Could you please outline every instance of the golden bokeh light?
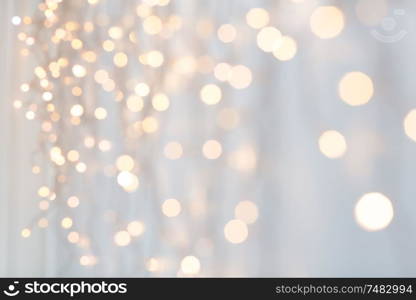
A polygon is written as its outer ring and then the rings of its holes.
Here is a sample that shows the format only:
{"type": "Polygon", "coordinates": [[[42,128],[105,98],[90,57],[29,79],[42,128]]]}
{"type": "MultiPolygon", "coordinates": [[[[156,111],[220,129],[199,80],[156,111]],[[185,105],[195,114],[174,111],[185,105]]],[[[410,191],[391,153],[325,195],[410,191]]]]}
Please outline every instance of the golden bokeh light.
{"type": "Polygon", "coordinates": [[[352,106],[356,106],[363,105],[369,102],[373,96],[374,92],[374,88],[373,83],[370,77],[362,72],[354,71],[346,74],[342,77],[339,83],[338,88],[339,95],[342,100],[348,104],[352,106]]]}
{"type": "Polygon", "coordinates": [[[152,105],[155,110],[160,111],[166,111],[169,107],[170,103],[169,99],[166,94],[162,93],[156,93],[152,98],[152,105]]]}
{"type": "Polygon", "coordinates": [[[72,227],[73,225],[73,221],[70,217],[66,217],[61,220],[61,225],[64,229],[68,229],[72,227]]]}
{"type": "Polygon", "coordinates": [[[200,271],[200,263],[199,259],[194,256],[187,256],[183,258],[181,262],[181,268],[182,272],[186,275],[195,275],[199,273],[200,271]]]}
{"type": "Polygon", "coordinates": [[[128,62],[128,58],[126,54],[123,52],[119,52],[114,55],[113,60],[114,65],[120,68],[124,67],[126,66],[128,62]]]}
{"type": "Polygon", "coordinates": [[[116,166],[119,171],[130,171],[134,169],[135,163],[134,159],[131,156],[127,155],[122,155],[118,157],[116,161],[116,166]]]}
{"type": "Polygon", "coordinates": [[[236,219],[243,221],[247,224],[252,224],[257,221],[258,215],[258,209],[256,204],[250,201],[245,200],[247,201],[243,201],[239,202],[235,208],[234,213],[236,219]]]}
{"type": "Polygon", "coordinates": [[[150,116],[145,118],[142,123],[142,128],[144,132],[149,133],[153,133],[157,131],[159,127],[159,123],[157,119],[153,117],[150,116]]]}
{"type": "Polygon", "coordinates": [[[239,65],[232,67],[230,72],[229,75],[228,82],[229,80],[230,85],[236,89],[244,89],[248,87],[251,84],[252,80],[252,75],[251,70],[247,67],[243,65],[239,65]]]}
{"type": "Polygon", "coordinates": [[[178,142],[173,141],[166,144],[164,148],[164,155],[169,159],[174,160],[178,159],[182,156],[183,152],[183,148],[181,144],[178,142]]]}
{"type": "Polygon", "coordinates": [[[368,231],[376,231],[381,230],[387,227],[391,222],[393,218],[394,214],[393,206],[390,200],[384,195],[380,193],[376,192],[372,192],[363,195],[358,201],[356,205],[354,210],[355,218],[360,227],[368,231]]]}
{"type": "Polygon", "coordinates": [[[166,200],[165,200],[162,205],[162,213],[168,217],[175,217],[179,215],[181,211],[181,206],[180,202],[176,199],[171,198],[166,200]]]}
{"type": "Polygon", "coordinates": [[[310,26],[313,33],[317,36],[322,39],[328,39],[333,38],[337,36],[341,33],[345,26],[344,15],[342,11],[338,8],[334,6],[320,6],[315,9],[312,14],[310,18],[310,26]]]}
{"type": "Polygon", "coordinates": [[[74,196],[70,196],[72,197],[69,197],[67,201],[67,205],[71,208],[75,208],[79,206],[79,202],[80,202],[78,197],[74,196]]]}
{"type": "Polygon", "coordinates": [[[230,78],[229,77],[231,70],[231,66],[227,63],[218,63],[214,68],[214,76],[220,81],[226,81],[230,78]]]}
{"type": "Polygon", "coordinates": [[[144,226],[143,222],[139,221],[133,221],[128,224],[127,229],[128,233],[132,236],[137,237],[143,234],[145,230],[145,226],[144,226]]]}
{"type": "Polygon", "coordinates": [[[266,9],[260,8],[251,8],[246,15],[246,21],[249,26],[255,29],[259,29],[264,27],[268,25],[270,18],[269,14],[266,9]]]}
{"type": "Polygon", "coordinates": [[[82,116],[84,112],[84,107],[79,104],[77,104],[72,106],[70,112],[73,117],[78,117],[82,116]]]}
{"type": "Polygon", "coordinates": [[[72,71],[74,75],[75,76],[81,78],[86,76],[87,72],[85,67],[81,65],[77,64],[72,67],[72,71]]]}
{"type": "Polygon", "coordinates": [[[272,52],[279,47],[281,43],[282,35],[280,31],[277,28],[269,26],[270,27],[265,27],[260,30],[257,35],[257,44],[260,49],[266,52],[272,52]]]}
{"type": "Polygon", "coordinates": [[[161,32],[163,27],[163,25],[161,19],[157,16],[153,15],[149,15],[151,16],[146,17],[143,22],[143,28],[146,33],[150,35],[155,35],[161,32]]]}
{"type": "Polygon", "coordinates": [[[345,153],[347,149],[347,144],[345,139],[343,135],[337,131],[333,130],[329,130],[322,133],[320,137],[318,142],[320,151],[329,158],[333,159],[342,157],[345,153]]]}
{"type": "Polygon", "coordinates": [[[237,33],[237,32],[234,26],[230,24],[224,24],[220,26],[217,32],[217,33],[219,40],[225,43],[230,43],[234,41],[236,37],[237,33]]]}
{"type": "Polygon", "coordinates": [[[114,236],[114,243],[118,246],[123,247],[129,245],[131,241],[131,237],[129,233],[127,231],[121,230],[123,231],[118,231],[114,236]]]}
{"type": "Polygon", "coordinates": [[[21,235],[23,238],[27,238],[30,237],[31,233],[31,230],[27,228],[25,228],[21,231],[21,235]]]}
{"type": "Polygon", "coordinates": [[[404,130],[407,136],[412,140],[416,142],[416,109],[412,109],[405,117],[403,122],[404,130]]]}
{"type": "Polygon", "coordinates": [[[120,186],[126,191],[128,192],[132,192],[136,191],[139,186],[139,181],[138,177],[134,174],[130,172],[126,171],[122,171],[118,174],[117,179],[117,181],[120,186]]]}
{"type": "Polygon", "coordinates": [[[221,90],[217,85],[213,84],[208,84],[204,86],[203,86],[200,92],[200,96],[202,101],[208,105],[214,105],[218,103],[221,99],[222,95],[222,91],[221,90]]]}
{"type": "Polygon", "coordinates": [[[283,36],[281,40],[281,44],[273,51],[273,55],[278,59],[281,61],[286,61],[290,60],[296,55],[297,51],[297,44],[295,40],[291,37],[287,36],[283,36]]]}
{"type": "Polygon", "coordinates": [[[225,225],[224,230],[224,234],[226,239],[231,243],[235,244],[239,244],[243,242],[247,239],[248,235],[248,229],[246,223],[240,220],[236,219],[230,221],[225,225]]]}
{"type": "Polygon", "coordinates": [[[216,140],[208,140],[203,144],[202,151],[203,154],[206,158],[211,160],[216,159],[220,157],[222,153],[222,147],[221,143],[216,140]]]}
{"type": "Polygon", "coordinates": [[[142,110],[144,106],[144,103],[142,98],[136,95],[132,95],[127,98],[126,103],[127,108],[132,112],[138,112],[142,110]]]}

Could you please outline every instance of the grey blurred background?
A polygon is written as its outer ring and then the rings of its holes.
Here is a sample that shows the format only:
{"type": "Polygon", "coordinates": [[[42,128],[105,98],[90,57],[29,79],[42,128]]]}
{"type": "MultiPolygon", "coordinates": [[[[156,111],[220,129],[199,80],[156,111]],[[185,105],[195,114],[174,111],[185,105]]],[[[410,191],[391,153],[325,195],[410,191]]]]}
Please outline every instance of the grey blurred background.
{"type": "MultiPolygon", "coordinates": [[[[190,254],[200,260],[199,276],[349,276],[416,276],[415,203],[416,187],[414,180],[416,143],[406,136],[402,120],[415,105],[414,76],[416,69],[415,51],[416,41],[415,29],[416,3],[410,0],[324,1],[259,0],[209,1],[175,0],[157,10],[160,15],[176,14],[182,18],[182,28],[169,39],[143,36],[135,49],[125,46],[125,52],[134,56],[147,49],[162,49],[166,66],[155,71],[133,66],[138,60],[129,57],[129,68],[120,70],[112,66],[111,56],[101,50],[96,61],[80,84],[86,92],[80,97],[86,108],[101,105],[108,110],[106,121],[87,120],[77,127],[62,123],[56,133],[63,148],[79,150],[89,169],[83,175],[48,163],[48,144],[40,128],[42,119],[26,120],[24,110],[12,107],[15,100],[36,102],[36,91],[24,97],[18,87],[33,78],[33,67],[41,63],[57,54],[36,44],[30,47],[31,58],[22,58],[19,52],[24,46],[16,37],[22,28],[11,23],[13,16],[33,16],[38,0],[0,1],[1,38],[0,43],[0,241],[0,276],[180,276],[181,260],[190,254]],[[128,135],[128,124],[146,115],[132,116],[122,111],[114,93],[98,90],[90,70],[105,66],[117,85],[124,85],[132,78],[148,82],[152,90],[164,87],[171,101],[168,111],[153,114],[160,121],[157,133],[137,137],[128,135]],[[239,90],[216,80],[212,73],[185,74],[169,86],[169,62],[181,56],[209,56],[217,63],[242,64],[250,68],[253,78],[249,87],[239,90]],[[283,62],[256,46],[256,30],[246,25],[245,14],[254,7],[266,8],[270,15],[270,24],[297,41],[297,52],[293,59],[283,62]],[[361,195],[377,191],[389,198],[394,208],[394,218],[384,230],[370,232],[360,227],[354,216],[354,208],[361,195]],[[343,74],[358,70],[371,77],[375,92],[368,104],[350,107],[338,95],[338,84],[343,74]],[[231,244],[224,236],[224,225],[234,217],[234,207],[242,200],[251,200],[258,208],[258,220],[248,226],[248,237],[242,244],[231,244]],[[320,39],[311,31],[310,16],[316,8],[324,5],[336,6],[344,13],[345,25],[339,35],[330,39],[320,39]],[[117,183],[114,163],[117,157],[127,152],[137,161],[140,186],[134,193],[126,193],[117,183]],[[345,138],[348,147],[342,158],[330,159],[321,153],[317,140],[325,130],[338,130],[345,138]],[[116,246],[112,236],[133,220],[140,220],[145,226],[145,232],[125,247],[116,246]],[[65,174],[67,181],[56,185],[56,198],[47,212],[39,211],[38,187],[56,181],[57,174],[65,174]],[[220,103],[209,107],[199,100],[199,90],[205,83],[215,83],[223,89],[220,103]],[[68,230],[60,226],[61,219],[69,215],[74,222],[73,228],[88,240],[83,246],[67,242],[68,230]],[[218,159],[208,161],[201,153],[201,147],[209,138],[221,141],[222,153],[218,159]],[[239,117],[238,125],[230,131],[218,126],[218,116],[224,108],[233,109],[239,117]],[[104,152],[83,147],[82,140],[89,134],[112,142],[111,150],[104,152]],[[169,218],[162,214],[160,207],[166,198],[177,198],[183,209],[177,217],[169,218]],[[215,32],[224,23],[234,24],[238,36],[233,43],[221,43],[215,32]],[[242,147],[250,152],[242,156],[243,163],[252,160],[255,166],[246,171],[230,167],[231,155],[242,147]],[[164,156],[164,146],[171,141],[180,141],[184,152],[180,159],[170,160],[164,156]],[[194,30],[202,19],[210,21],[214,31],[207,37],[199,37],[194,30]],[[65,199],[76,194],[80,199],[79,208],[68,209],[65,199]],[[95,256],[95,264],[86,266],[80,264],[80,256],[95,256]],[[48,228],[37,227],[38,218],[48,219],[48,228]],[[43,169],[37,177],[30,171],[35,163],[43,169]],[[30,228],[32,234],[27,239],[21,236],[22,228],[30,228]],[[149,265],[152,257],[160,263],[156,272],[149,265]],[[404,29],[405,34],[394,35],[404,29]]],[[[60,12],[67,20],[94,21],[106,14],[107,20],[90,36],[84,36],[84,47],[99,47],[109,26],[127,24],[142,36],[141,20],[135,14],[134,9],[141,1],[100,1],[95,6],[83,1],[64,1],[60,12]],[[126,15],[136,16],[132,21],[122,19],[126,15]]],[[[69,90],[56,84],[56,107],[62,107],[74,101],[69,90]]],[[[75,62],[78,58],[63,46],[59,51],[75,62]]],[[[48,30],[33,26],[28,31],[48,36],[48,30]]]]}

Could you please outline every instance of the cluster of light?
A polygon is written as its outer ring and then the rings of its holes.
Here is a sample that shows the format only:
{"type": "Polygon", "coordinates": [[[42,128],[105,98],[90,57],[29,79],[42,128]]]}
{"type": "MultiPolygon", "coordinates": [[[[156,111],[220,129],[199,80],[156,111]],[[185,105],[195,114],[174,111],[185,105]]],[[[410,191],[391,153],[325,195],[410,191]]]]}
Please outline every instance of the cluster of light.
{"type": "Polygon", "coordinates": [[[132,192],[136,191],[139,185],[139,181],[138,177],[134,174],[128,171],[122,171],[118,174],[117,179],[117,181],[120,186],[126,191],[128,192],[132,192]]]}
{"type": "MultiPolygon", "coordinates": [[[[73,231],[80,199],[73,195],[62,195],[59,185],[69,182],[73,174],[82,178],[100,170],[90,153],[99,149],[99,154],[111,157],[110,163],[102,168],[106,176],[110,176],[127,192],[135,192],[139,187],[139,178],[146,175],[139,164],[133,147],[140,137],[156,138],[164,133],[164,116],[176,108],[176,94],[186,87],[187,81],[199,75],[212,76],[198,90],[200,99],[216,116],[212,119],[221,131],[235,129],[246,116],[229,103],[227,87],[243,90],[252,84],[256,70],[249,67],[250,63],[239,61],[231,63],[216,60],[213,56],[203,53],[196,56],[189,53],[177,55],[161,46],[188,22],[176,14],[158,14],[160,8],[169,4],[170,0],[143,0],[135,9],[135,16],[128,15],[119,22],[113,24],[106,14],[98,15],[96,20],[83,22],[62,20],[59,13],[60,0],[48,0],[38,6],[43,20],[14,16],[10,21],[19,31],[16,37],[22,43],[21,56],[28,56],[35,45],[46,52],[56,48],[62,49],[62,54],[46,62],[33,67],[33,80],[28,80],[20,85],[21,96],[34,96],[38,101],[29,102],[19,97],[13,101],[13,106],[23,112],[26,119],[39,121],[43,141],[47,141],[46,154],[56,172],[56,184],[43,185],[38,189],[39,209],[45,214],[52,210],[53,199],[62,199],[71,216],[61,217],[58,221],[69,243],[78,245],[84,252],[79,261],[82,266],[92,266],[98,262],[97,257],[89,253],[92,240],[84,231],[73,231]],[[105,124],[110,120],[120,120],[127,153],[113,157],[119,150],[117,142],[99,134],[92,124],[105,124]],[[48,41],[44,43],[32,32],[19,30],[29,23],[47,30],[48,41]],[[81,140],[80,144],[67,145],[62,132],[70,133],[69,127],[61,130],[60,126],[72,126],[81,140]],[[119,108],[115,109],[108,103],[101,102],[101,96],[91,97],[94,92],[113,98],[119,108]],[[133,30],[134,18],[138,19],[145,37],[133,30]],[[96,41],[87,34],[103,29],[101,37],[96,41]],[[127,75],[138,66],[140,70],[140,78],[127,75]],[[88,85],[89,80],[99,88],[92,92],[88,85]],[[103,57],[109,57],[109,64],[102,65],[103,57]]],[[[202,39],[212,37],[229,48],[243,42],[243,30],[252,31],[255,45],[280,61],[289,61],[295,57],[300,47],[294,37],[284,34],[273,25],[272,15],[265,8],[251,8],[244,17],[250,29],[237,23],[216,25],[209,19],[199,19],[194,32],[202,39]]],[[[213,137],[198,146],[196,154],[215,165],[223,161],[235,172],[245,173],[253,171],[257,166],[257,152],[254,144],[243,142],[236,149],[219,137],[213,137]]],[[[369,231],[379,230],[388,226],[393,217],[393,206],[388,198],[378,193],[368,193],[359,200],[355,208],[355,217],[359,225],[369,231]]],[[[341,77],[338,86],[339,97],[350,106],[363,105],[370,101],[374,93],[373,81],[368,75],[358,71],[352,71],[341,77]]],[[[235,205],[233,219],[224,225],[224,238],[232,244],[242,243],[248,238],[248,226],[255,223],[260,215],[256,203],[244,199],[235,205]]],[[[309,18],[311,33],[322,39],[336,38],[343,30],[345,25],[345,15],[339,8],[332,6],[318,6],[309,18]]],[[[170,218],[180,216],[184,209],[193,216],[199,216],[207,212],[205,196],[199,194],[186,207],[177,199],[167,199],[160,205],[163,216],[170,218]]],[[[348,149],[344,135],[334,130],[322,132],[318,142],[320,151],[330,159],[343,157],[348,149]]],[[[127,222],[123,228],[118,228],[112,237],[115,245],[123,247],[145,233],[145,223],[137,220],[127,222]]],[[[172,140],[163,143],[157,151],[170,160],[177,160],[186,155],[195,153],[186,140],[182,142],[172,140]]],[[[358,0],[356,6],[357,17],[365,24],[375,24],[388,12],[383,0],[375,14],[368,14],[371,0],[358,0]]],[[[180,262],[179,274],[191,276],[199,274],[201,267],[200,260],[194,256],[186,256],[180,262]]],[[[411,110],[403,120],[405,134],[416,142],[416,110],[411,110]]],[[[164,257],[148,257],[146,267],[149,272],[158,272],[163,269],[164,257]]],[[[48,174],[48,166],[41,166],[32,165],[32,174],[48,174]]],[[[48,218],[42,216],[35,221],[41,229],[49,226],[48,218]]],[[[23,228],[21,237],[30,237],[33,228],[23,228]]],[[[85,6],[99,6],[100,0],[87,0],[85,6]]],[[[180,243],[185,243],[186,237],[179,237],[180,243]]],[[[291,0],[297,3],[304,0],[291,0]]]]}
{"type": "Polygon", "coordinates": [[[242,89],[247,88],[251,84],[252,80],[252,74],[250,69],[244,65],[240,65],[232,66],[227,63],[220,63],[215,66],[214,71],[214,76],[220,81],[227,81],[234,88],[238,89],[242,89]]]}

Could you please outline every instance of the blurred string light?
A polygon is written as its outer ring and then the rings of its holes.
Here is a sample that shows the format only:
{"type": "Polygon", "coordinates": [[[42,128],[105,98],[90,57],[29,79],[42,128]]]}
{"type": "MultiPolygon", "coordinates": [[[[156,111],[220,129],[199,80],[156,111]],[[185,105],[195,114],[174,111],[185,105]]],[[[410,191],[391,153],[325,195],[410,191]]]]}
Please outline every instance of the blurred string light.
{"type": "MultiPolygon", "coordinates": [[[[221,47],[240,47],[239,43],[243,41],[251,43],[261,55],[270,56],[283,64],[293,60],[302,49],[295,37],[275,27],[275,19],[270,10],[260,7],[251,7],[237,22],[217,24],[210,18],[198,20],[194,26],[177,13],[169,0],[135,0],[135,10],[126,9],[119,17],[108,16],[103,8],[110,2],[105,0],[72,1],[65,3],[61,0],[40,1],[33,16],[13,16],[10,22],[17,28],[17,40],[21,42],[20,54],[33,69],[33,76],[20,84],[18,98],[13,100],[13,107],[22,112],[26,119],[39,123],[40,141],[43,157],[37,158],[30,170],[42,180],[38,189],[40,217],[36,223],[39,228],[58,226],[69,243],[77,246],[80,266],[90,267],[100,263],[90,228],[82,221],[81,208],[94,207],[94,200],[78,189],[80,182],[92,182],[92,178],[100,172],[111,179],[120,194],[113,202],[128,207],[129,214],[113,209],[107,216],[112,225],[112,234],[108,241],[121,249],[132,247],[153,227],[144,220],[133,218],[131,199],[141,204],[149,191],[155,171],[149,165],[159,153],[170,163],[191,159],[213,167],[222,164],[245,178],[256,170],[259,158],[255,144],[248,139],[231,149],[221,132],[231,132],[242,126],[244,119],[238,105],[234,106],[228,98],[231,90],[242,92],[256,82],[258,75],[244,60],[219,58],[196,49],[184,52],[172,50],[184,32],[204,44],[216,43],[221,47]],[[167,120],[171,119],[182,94],[193,92],[202,110],[215,112],[214,131],[198,141],[198,151],[179,135],[163,140],[167,120]],[[105,136],[110,127],[119,131],[121,136],[105,136]],[[251,32],[250,36],[242,34],[248,28],[251,32]],[[51,212],[57,210],[58,220],[51,212]]],[[[201,215],[202,222],[212,209],[206,200],[205,186],[198,186],[183,197],[165,199],[160,195],[153,196],[152,201],[158,203],[158,214],[166,221],[187,220],[195,224],[201,215]]],[[[250,229],[262,215],[254,200],[236,200],[233,211],[228,211],[230,218],[222,227],[221,239],[205,238],[204,245],[224,242],[237,245],[249,239],[250,229]]],[[[355,209],[355,218],[362,228],[372,231],[386,228],[394,217],[391,200],[379,193],[370,193],[360,198],[355,209]]],[[[374,97],[374,84],[369,75],[357,70],[347,70],[338,83],[338,93],[341,100],[352,106],[364,105],[374,97]]],[[[338,37],[344,30],[346,22],[343,10],[334,6],[318,6],[308,15],[311,34],[316,38],[329,40],[338,37]]],[[[341,158],[347,153],[347,142],[343,134],[334,130],[327,130],[318,137],[318,149],[329,159],[341,158]]],[[[204,270],[202,257],[197,254],[174,258],[175,274],[187,276],[198,276],[204,270]]],[[[157,273],[169,267],[169,257],[162,257],[161,253],[149,253],[143,259],[141,269],[151,273],[157,273]]],[[[360,0],[355,7],[361,22],[374,23],[385,15],[383,7],[371,18],[364,13],[369,8],[369,0],[360,0]]],[[[412,109],[404,120],[405,133],[416,142],[415,113],[412,109]]],[[[193,252],[200,240],[194,239],[189,243],[186,237],[168,246],[181,248],[179,252],[193,252]]],[[[33,225],[22,229],[21,236],[28,239],[35,229],[33,225]]],[[[291,0],[299,6],[308,1],[291,0]]],[[[189,224],[190,230],[198,227],[189,224]]]]}

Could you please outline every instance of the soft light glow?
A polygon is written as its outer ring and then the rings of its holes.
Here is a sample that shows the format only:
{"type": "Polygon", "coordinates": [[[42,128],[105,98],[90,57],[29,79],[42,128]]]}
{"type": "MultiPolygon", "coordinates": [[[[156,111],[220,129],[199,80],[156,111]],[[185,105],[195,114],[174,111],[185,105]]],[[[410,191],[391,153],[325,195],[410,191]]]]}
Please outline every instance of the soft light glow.
{"type": "Polygon", "coordinates": [[[47,197],[50,193],[50,189],[46,186],[41,186],[38,190],[38,194],[39,196],[45,198],[43,197],[47,197]]]}
{"type": "Polygon", "coordinates": [[[345,154],[347,147],[346,141],[343,135],[341,134],[337,131],[333,130],[328,130],[330,131],[326,131],[320,136],[319,141],[319,146],[320,150],[323,154],[329,158],[333,159],[341,157],[345,154]]]}
{"type": "Polygon", "coordinates": [[[77,64],[72,67],[72,71],[74,75],[75,76],[80,78],[85,77],[87,72],[85,67],[81,65],[80,65],[77,64]]]}
{"type": "Polygon", "coordinates": [[[130,172],[126,171],[123,171],[118,174],[117,179],[118,184],[126,191],[129,192],[133,192],[138,189],[139,183],[138,177],[134,174],[130,172]]]}
{"type": "Polygon", "coordinates": [[[281,40],[281,45],[278,47],[273,51],[273,55],[278,59],[282,61],[287,61],[292,59],[296,54],[297,50],[297,46],[296,41],[292,38],[288,36],[283,36],[281,40]]]}
{"type": "Polygon", "coordinates": [[[344,16],[342,12],[339,8],[332,6],[320,6],[314,10],[310,18],[310,26],[313,33],[317,36],[322,39],[328,39],[336,37],[340,34],[344,27],[344,16]]]}
{"type": "Polygon", "coordinates": [[[416,109],[412,109],[406,116],[403,122],[404,130],[407,136],[411,139],[416,142],[416,109]]]}
{"type": "Polygon", "coordinates": [[[251,84],[252,80],[252,74],[249,68],[243,65],[239,65],[232,67],[232,68],[229,74],[229,78],[228,80],[231,86],[237,89],[242,89],[246,88],[251,84]]]}
{"type": "Polygon", "coordinates": [[[235,217],[235,218],[245,222],[246,224],[250,224],[255,223],[258,217],[258,209],[256,204],[250,201],[242,201],[237,204],[234,211],[235,217]]]}
{"type": "Polygon", "coordinates": [[[150,93],[150,89],[149,86],[145,83],[141,82],[136,85],[134,89],[137,95],[144,97],[148,95],[150,93]]]}
{"type": "Polygon", "coordinates": [[[154,95],[152,99],[152,105],[156,111],[164,111],[168,109],[170,104],[169,102],[169,98],[163,93],[158,93],[154,95]]]}
{"type": "Polygon", "coordinates": [[[195,275],[199,273],[200,269],[200,263],[199,259],[194,256],[187,256],[183,258],[181,262],[181,269],[184,274],[189,275],[195,275]]]}
{"type": "Polygon", "coordinates": [[[69,242],[74,244],[79,242],[80,238],[79,233],[74,231],[71,231],[67,236],[67,238],[69,242]]]}
{"type": "Polygon", "coordinates": [[[70,150],[67,154],[67,159],[72,162],[75,162],[79,160],[80,156],[78,151],[74,150],[70,150]]]}
{"type": "Polygon", "coordinates": [[[163,26],[162,22],[158,16],[152,15],[147,17],[146,17],[143,22],[143,27],[145,32],[150,35],[155,35],[161,32],[163,26]]]}
{"type": "Polygon", "coordinates": [[[164,155],[169,159],[174,160],[178,159],[182,156],[183,152],[183,150],[182,145],[178,142],[169,142],[164,148],[164,155]]]}
{"type": "Polygon", "coordinates": [[[384,195],[376,192],[372,192],[363,195],[356,204],[354,212],[357,223],[364,229],[368,231],[376,231],[381,230],[385,228],[390,224],[392,220],[394,215],[393,206],[390,200],[384,195]]]}
{"type": "Polygon", "coordinates": [[[230,130],[234,128],[239,124],[240,118],[239,114],[235,109],[231,108],[224,108],[219,112],[217,122],[218,120],[218,125],[222,128],[228,130],[230,130]]]}
{"type": "Polygon", "coordinates": [[[152,257],[146,261],[146,269],[150,272],[156,272],[160,270],[160,263],[158,259],[152,257]]]}
{"type": "Polygon", "coordinates": [[[62,219],[61,222],[61,226],[66,229],[68,229],[72,227],[73,223],[72,219],[68,217],[66,217],[62,219]]]}
{"type": "Polygon", "coordinates": [[[380,25],[382,19],[388,15],[389,11],[389,6],[386,0],[380,0],[376,1],[370,0],[358,0],[356,4],[355,9],[357,16],[360,21],[366,25],[371,26],[375,26],[380,25]]]}
{"type": "Polygon", "coordinates": [[[257,44],[259,48],[266,52],[272,52],[280,46],[281,42],[282,35],[280,31],[277,28],[269,26],[270,27],[265,27],[261,29],[257,35],[257,44]]]}
{"type": "Polygon", "coordinates": [[[114,55],[113,60],[114,65],[115,65],[120,68],[124,67],[126,66],[128,62],[128,58],[127,55],[123,52],[119,52],[114,55]]]}
{"type": "Polygon", "coordinates": [[[230,24],[224,24],[220,26],[217,32],[217,33],[219,40],[225,43],[229,43],[235,40],[237,34],[236,30],[234,26],[230,24]]]}
{"type": "Polygon", "coordinates": [[[72,106],[70,112],[73,117],[78,117],[82,116],[84,112],[84,108],[79,104],[77,104],[72,106]]]}
{"type": "Polygon", "coordinates": [[[205,142],[202,148],[202,152],[204,156],[208,159],[212,159],[210,160],[216,159],[221,156],[222,152],[222,147],[220,143],[218,141],[214,140],[209,140],[205,142]]]}
{"type": "Polygon", "coordinates": [[[31,233],[31,230],[27,228],[25,228],[21,231],[21,235],[23,238],[27,238],[30,237],[31,233]]]}
{"type": "Polygon", "coordinates": [[[224,234],[226,239],[230,242],[234,244],[238,244],[243,242],[247,239],[248,235],[248,229],[246,223],[240,220],[235,219],[230,221],[225,225],[224,230],[224,234]]]}
{"type": "Polygon", "coordinates": [[[158,51],[154,50],[155,51],[150,51],[146,56],[146,61],[148,65],[155,68],[159,67],[163,64],[164,60],[164,57],[162,53],[158,51]]]}
{"type": "Polygon", "coordinates": [[[168,217],[175,217],[179,215],[181,211],[181,205],[179,201],[175,199],[171,198],[164,201],[162,205],[162,213],[168,217]]]}
{"type": "Polygon", "coordinates": [[[261,8],[251,8],[246,15],[246,21],[249,26],[255,29],[259,29],[267,25],[268,24],[270,19],[269,14],[265,9],[261,8]]]}
{"type": "Polygon", "coordinates": [[[107,115],[107,110],[105,108],[101,107],[97,107],[94,112],[94,116],[95,116],[97,120],[102,120],[106,119],[107,115]]]}
{"type": "Polygon", "coordinates": [[[128,232],[123,230],[124,231],[118,231],[114,236],[114,241],[117,246],[123,247],[129,245],[131,241],[131,237],[129,233],[128,232]]]}
{"type": "Polygon", "coordinates": [[[110,29],[108,31],[109,36],[114,39],[121,39],[123,36],[123,30],[122,28],[117,26],[112,26],[114,27],[110,27],[110,29]]]}
{"type": "Polygon", "coordinates": [[[75,208],[79,206],[79,198],[75,196],[70,196],[72,197],[69,197],[67,201],[67,205],[72,208],[75,208]]]}
{"type": "Polygon", "coordinates": [[[122,155],[118,157],[116,161],[116,166],[119,171],[130,171],[134,168],[135,164],[134,160],[131,156],[127,155],[122,155]]]}
{"type": "Polygon", "coordinates": [[[137,237],[143,234],[145,230],[145,228],[143,222],[137,221],[133,221],[128,224],[127,229],[128,233],[132,236],[137,237]]]}
{"type": "Polygon", "coordinates": [[[159,123],[156,118],[150,116],[145,118],[142,123],[142,128],[144,132],[148,133],[152,133],[157,131],[159,127],[159,123]]]}
{"type": "Polygon", "coordinates": [[[142,110],[144,106],[144,103],[142,98],[138,96],[134,95],[130,95],[132,96],[129,96],[126,102],[126,105],[129,110],[133,112],[138,112],[142,110]]]}
{"type": "Polygon", "coordinates": [[[227,63],[220,63],[216,65],[214,69],[214,76],[220,81],[226,81],[230,78],[229,77],[231,70],[231,66],[227,63]]]}
{"type": "Polygon", "coordinates": [[[222,94],[221,90],[217,85],[213,84],[208,84],[204,86],[203,86],[200,92],[200,96],[202,101],[208,105],[214,105],[218,103],[221,100],[222,94]]]}
{"type": "Polygon", "coordinates": [[[369,76],[361,72],[356,71],[345,74],[340,81],[338,88],[339,94],[342,100],[348,104],[352,106],[356,106],[363,105],[370,101],[373,95],[374,91],[373,82],[369,76]]]}

